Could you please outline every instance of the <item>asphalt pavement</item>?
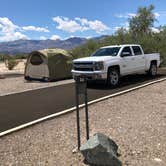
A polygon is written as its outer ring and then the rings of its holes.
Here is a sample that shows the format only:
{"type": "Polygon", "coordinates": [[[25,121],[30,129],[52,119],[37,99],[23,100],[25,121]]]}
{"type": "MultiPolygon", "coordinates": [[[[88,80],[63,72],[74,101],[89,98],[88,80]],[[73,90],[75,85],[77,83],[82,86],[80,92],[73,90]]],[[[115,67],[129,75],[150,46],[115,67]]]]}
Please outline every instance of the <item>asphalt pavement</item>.
{"type": "MultiPolygon", "coordinates": [[[[56,113],[75,106],[75,86],[74,82],[69,84],[63,85],[41,89],[15,94],[4,96],[0,96],[0,132],[7,130],[32,121],[54,113],[56,113]]],[[[166,70],[160,70],[158,76],[153,79],[145,75],[138,75],[123,77],[120,84],[117,88],[108,87],[107,88],[103,82],[91,83],[88,84],[88,100],[91,101],[95,99],[119,92],[148,82],[162,78],[166,76],[166,70]]],[[[81,100],[80,104],[83,103],[82,96],[81,100]]]]}

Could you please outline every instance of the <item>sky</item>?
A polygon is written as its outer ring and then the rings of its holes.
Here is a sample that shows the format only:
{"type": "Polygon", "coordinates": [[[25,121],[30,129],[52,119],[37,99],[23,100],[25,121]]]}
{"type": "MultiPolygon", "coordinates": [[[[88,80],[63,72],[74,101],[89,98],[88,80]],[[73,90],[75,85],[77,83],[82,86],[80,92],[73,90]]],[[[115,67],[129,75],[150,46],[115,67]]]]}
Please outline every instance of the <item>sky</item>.
{"type": "Polygon", "coordinates": [[[0,0],[0,42],[10,41],[22,39],[32,39],[39,40],[51,39],[55,40],[59,39],[64,40],[71,37],[82,37],[89,38],[104,35],[108,35],[112,34],[120,27],[128,28],[128,19],[134,16],[137,11],[138,7],[148,6],[152,3],[155,7],[154,13],[157,20],[155,23],[153,30],[158,33],[157,26],[166,24],[166,0],[101,0],[38,0],[0,0]]]}

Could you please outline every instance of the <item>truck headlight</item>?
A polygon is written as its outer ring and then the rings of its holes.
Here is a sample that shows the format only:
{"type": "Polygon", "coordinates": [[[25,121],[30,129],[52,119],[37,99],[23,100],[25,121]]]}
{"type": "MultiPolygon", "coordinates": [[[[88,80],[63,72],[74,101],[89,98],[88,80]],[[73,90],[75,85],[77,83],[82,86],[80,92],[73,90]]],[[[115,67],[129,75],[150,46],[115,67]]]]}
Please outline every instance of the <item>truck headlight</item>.
{"type": "Polygon", "coordinates": [[[95,70],[103,70],[104,69],[104,65],[103,62],[95,62],[95,70]]]}

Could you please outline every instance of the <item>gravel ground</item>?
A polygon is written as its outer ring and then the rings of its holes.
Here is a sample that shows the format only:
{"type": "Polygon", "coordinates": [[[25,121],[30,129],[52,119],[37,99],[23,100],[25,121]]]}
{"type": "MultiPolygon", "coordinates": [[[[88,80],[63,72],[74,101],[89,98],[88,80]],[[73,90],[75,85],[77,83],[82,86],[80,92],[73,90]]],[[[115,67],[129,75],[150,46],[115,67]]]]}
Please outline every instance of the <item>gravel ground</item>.
{"type": "MultiPolygon", "coordinates": [[[[120,159],[125,166],[166,166],[166,88],[165,90],[166,81],[125,94],[121,96],[115,97],[90,106],[89,108],[90,124],[90,134],[93,135],[94,133],[101,132],[113,138],[119,146],[120,159]]],[[[84,166],[82,157],[80,153],[73,154],[72,151],[75,147],[76,143],[76,125],[75,112],[57,118],[42,123],[1,138],[0,139],[0,165],[5,166],[80,166],[84,166]]],[[[81,109],[81,118],[82,142],[85,142],[85,122],[84,111],[81,109]]]]}
{"type": "Polygon", "coordinates": [[[65,84],[73,82],[73,80],[72,79],[59,81],[53,82],[46,82],[34,81],[28,82],[25,80],[24,80],[23,76],[19,76],[17,77],[12,75],[12,77],[9,77],[4,79],[0,79],[0,95],[4,95],[8,93],[12,93],[21,92],[21,91],[33,89],[45,87],[54,86],[58,85],[65,84]]]}

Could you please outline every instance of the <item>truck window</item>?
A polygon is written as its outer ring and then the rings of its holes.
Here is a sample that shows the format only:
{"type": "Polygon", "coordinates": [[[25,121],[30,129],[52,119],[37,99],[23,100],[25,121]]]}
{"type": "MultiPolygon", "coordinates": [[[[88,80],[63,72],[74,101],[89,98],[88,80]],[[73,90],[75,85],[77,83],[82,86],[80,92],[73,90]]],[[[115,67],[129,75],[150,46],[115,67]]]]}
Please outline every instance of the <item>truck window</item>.
{"type": "Polygon", "coordinates": [[[139,46],[132,46],[132,48],[134,52],[135,55],[142,55],[142,52],[139,46]]]}
{"type": "Polygon", "coordinates": [[[90,56],[117,56],[118,53],[120,49],[120,47],[112,47],[110,48],[103,48],[99,49],[93,54],[90,56]]]}
{"type": "Polygon", "coordinates": [[[124,48],[123,49],[121,55],[130,56],[132,56],[132,53],[130,47],[126,47],[124,48]]]}

